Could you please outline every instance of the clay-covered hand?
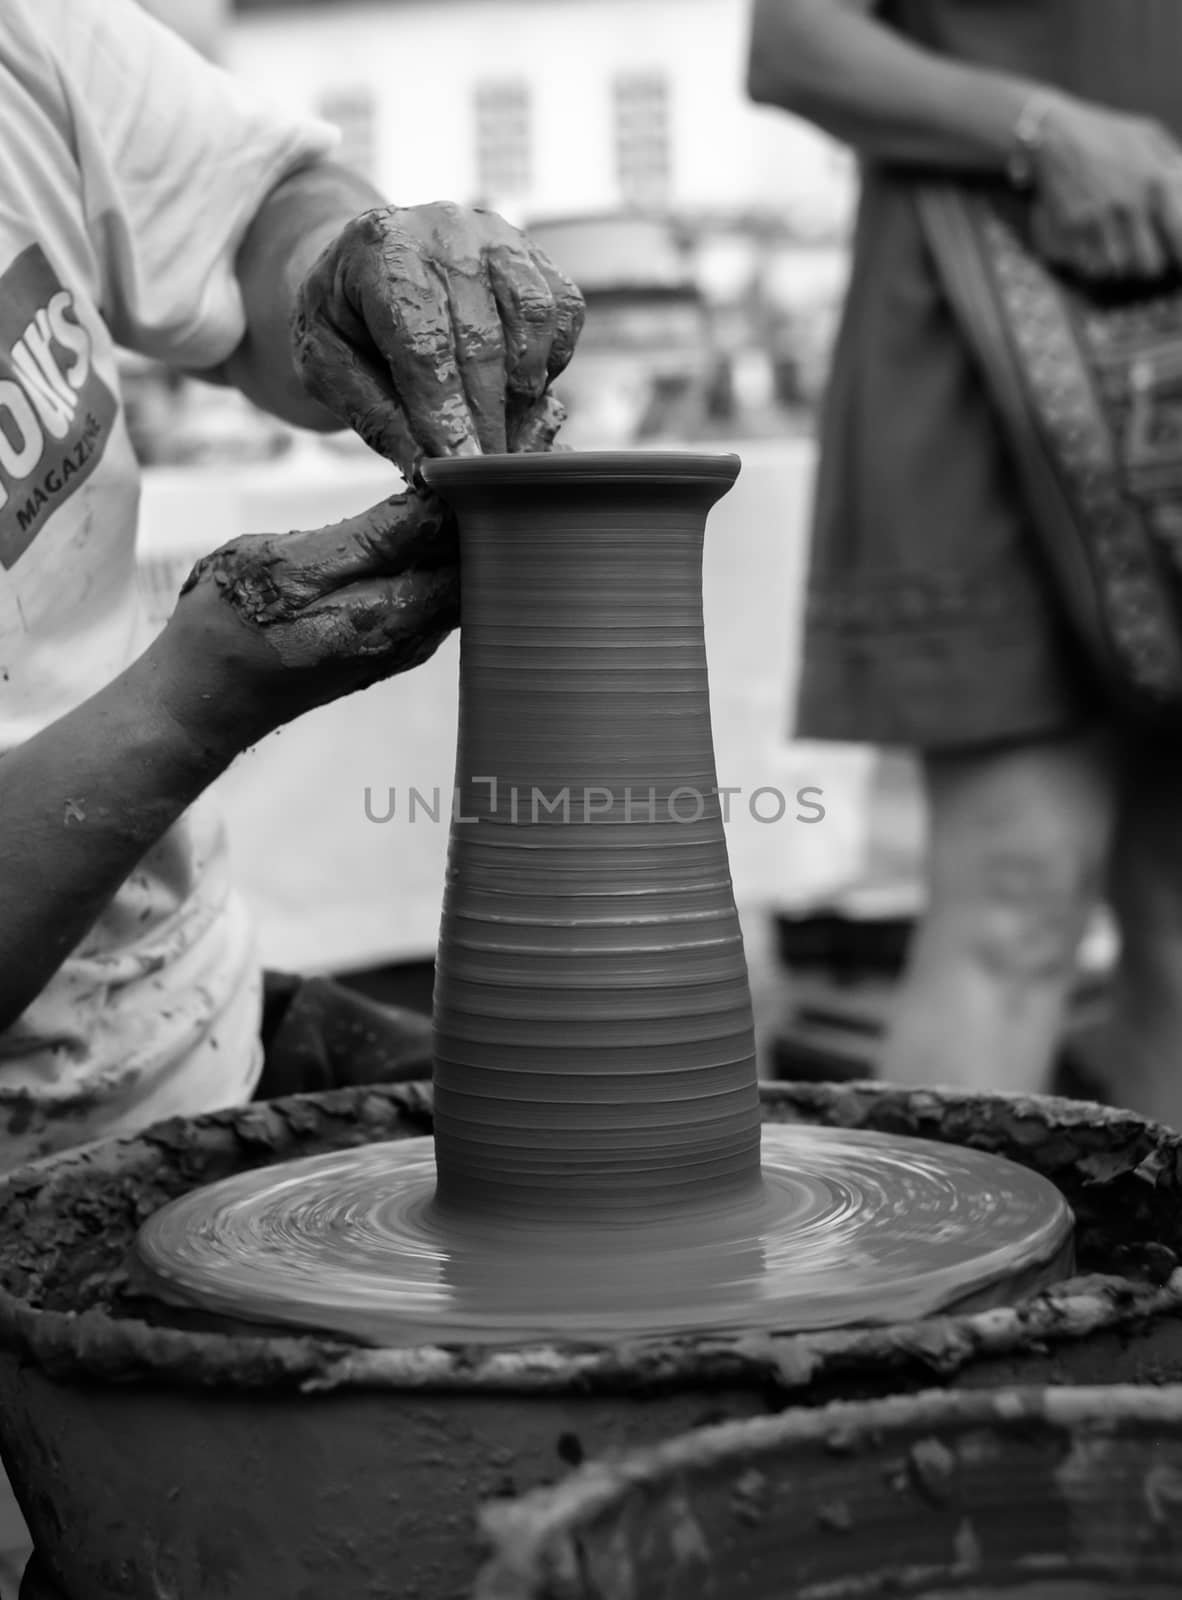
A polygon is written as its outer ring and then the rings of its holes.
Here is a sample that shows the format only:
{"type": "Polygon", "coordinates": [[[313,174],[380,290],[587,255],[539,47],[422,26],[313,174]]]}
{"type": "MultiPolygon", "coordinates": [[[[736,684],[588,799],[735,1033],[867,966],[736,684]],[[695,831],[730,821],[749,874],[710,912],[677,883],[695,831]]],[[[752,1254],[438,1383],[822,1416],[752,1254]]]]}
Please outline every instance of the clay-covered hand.
{"type": "Polygon", "coordinates": [[[239,537],[200,561],[188,577],[170,621],[151,648],[160,696],[169,711],[205,745],[237,753],[269,732],[309,710],[421,664],[432,655],[459,620],[458,556],[454,523],[438,502],[413,492],[392,498],[356,517],[316,531],[239,537]]]}
{"type": "Polygon", "coordinates": [[[1044,123],[1042,141],[1036,164],[1035,243],[1048,261],[1087,280],[1153,280],[1182,265],[1182,148],[1164,128],[1150,120],[1107,111],[1063,98],[1054,101],[1044,123]]]}
{"type": "Polygon", "coordinates": [[[351,221],[319,258],[301,287],[293,323],[296,365],[309,393],[350,426],[377,452],[397,464],[409,482],[420,458],[549,448],[561,417],[548,388],[569,363],[584,322],[581,293],[527,237],[494,213],[440,203],[407,208],[391,206],[370,211],[351,221]]]}

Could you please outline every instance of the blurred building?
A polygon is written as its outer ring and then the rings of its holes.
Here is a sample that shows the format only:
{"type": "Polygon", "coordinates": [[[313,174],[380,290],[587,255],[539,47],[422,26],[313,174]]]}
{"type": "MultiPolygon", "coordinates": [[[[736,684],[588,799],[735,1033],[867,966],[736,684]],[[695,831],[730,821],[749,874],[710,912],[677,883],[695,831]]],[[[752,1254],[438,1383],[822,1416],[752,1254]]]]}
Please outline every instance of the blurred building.
{"type": "Polygon", "coordinates": [[[797,119],[749,103],[745,88],[749,0],[236,0],[224,50],[226,64],[286,109],[319,115],[342,131],[341,156],[399,204],[416,204],[444,198],[488,206],[532,230],[590,297],[578,375],[568,379],[569,433],[586,446],[781,428],[787,411],[809,419],[827,367],[832,330],[844,285],[845,242],[855,191],[855,167],[846,153],[797,119]]]}
{"type": "Polygon", "coordinates": [[[401,204],[444,198],[487,204],[518,221],[635,206],[697,212],[791,212],[804,232],[838,227],[848,212],[853,179],[850,163],[835,147],[799,122],[746,101],[745,77],[749,0],[386,0],[365,5],[323,0],[237,0],[226,53],[230,66],[291,108],[318,113],[342,127],[345,156],[401,204]]]}

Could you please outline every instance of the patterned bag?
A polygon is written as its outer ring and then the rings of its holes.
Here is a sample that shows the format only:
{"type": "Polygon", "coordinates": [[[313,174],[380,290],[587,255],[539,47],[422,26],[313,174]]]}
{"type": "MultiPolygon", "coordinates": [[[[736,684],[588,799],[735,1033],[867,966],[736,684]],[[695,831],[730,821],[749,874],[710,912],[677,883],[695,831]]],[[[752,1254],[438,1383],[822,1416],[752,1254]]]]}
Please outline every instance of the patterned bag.
{"type": "Polygon", "coordinates": [[[936,184],[922,186],[917,195],[920,217],[948,300],[979,362],[1009,444],[1036,535],[1066,614],[1117,711],[1140,722],[1182,723],[1182,286],[1136,298],[1112,291],[1092,293],[1057,276],[1031,252],[1018,231],[984,193],[936,184]]]}

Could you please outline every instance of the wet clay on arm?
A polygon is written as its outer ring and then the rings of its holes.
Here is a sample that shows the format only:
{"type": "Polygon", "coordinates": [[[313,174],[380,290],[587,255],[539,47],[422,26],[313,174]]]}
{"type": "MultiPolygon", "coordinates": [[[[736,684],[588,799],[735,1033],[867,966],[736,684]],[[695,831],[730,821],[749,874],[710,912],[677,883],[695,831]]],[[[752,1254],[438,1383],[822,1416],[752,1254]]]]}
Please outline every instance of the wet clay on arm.
{"type": "Polygon", "coordinates": [[[446,514],[419,495],[404,494],[344,523],[312,532],[238,539],[197,565],[166,628],[137,661],[85,703],[0,759],[0,1032],[14,1023],[77,945],[138,862],[245,747],[304,711],[426,661],[459,617],[453,526],[446,514]]]}
{"type": "Polygon", "coordinates": [[[323,252],[302,285],[293,324],[297,366],[307,391],[343,418],[379,454],[396,463],[408,481],[415,481],[422,458],[515,452],[536,448],[528,438],[541,412],[553,402],[550,387],[570,362],[583,323],[584,305],[577,287],[519,230],[494,213],[446,202],[410,207],[386,206],[355,217],[323,252]]]}

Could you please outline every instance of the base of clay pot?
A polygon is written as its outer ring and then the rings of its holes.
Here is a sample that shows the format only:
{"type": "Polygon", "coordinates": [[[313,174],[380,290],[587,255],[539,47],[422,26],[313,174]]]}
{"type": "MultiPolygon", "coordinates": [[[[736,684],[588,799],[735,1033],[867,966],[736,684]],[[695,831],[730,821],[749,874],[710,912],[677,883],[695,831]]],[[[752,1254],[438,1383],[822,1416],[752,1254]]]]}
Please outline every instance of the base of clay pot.
{"type": "Polygon", "coordinates": [[[431,1139],[376,1144],[237,1175],[177,1200],[146,1221],[136,1241],[136,1275],[148,1296],[236,1321],[327,1331],[390,1349],[423,1344],[613,1341],[892,1325],[945,1312],[983,1310],[1024,1299],[1069,1276],[1073,1265],[1071,1212],[1055,1186],[1028,1169],[979,1151],[855,1130],[770,1126],[762,1131],[762,1172],[738,1195],[724,1191],[710,1208],[645,1220],[622,1193],[617,1218],[596,1222],[453,1215],[437,1208],[435,1159],[431,1139]]]}

